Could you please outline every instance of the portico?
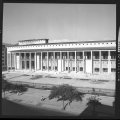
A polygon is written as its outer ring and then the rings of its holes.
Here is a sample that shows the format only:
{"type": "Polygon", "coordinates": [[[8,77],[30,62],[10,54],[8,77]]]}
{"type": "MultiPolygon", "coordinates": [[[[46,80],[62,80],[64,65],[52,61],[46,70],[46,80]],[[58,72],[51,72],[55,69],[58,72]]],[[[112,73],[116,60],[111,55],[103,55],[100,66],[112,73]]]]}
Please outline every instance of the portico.
{"type": "MultiPolygon", "coordinates": [[[[62,72],[66,71],[70,73],[70,72],[74,71],[75,73],[79,72],[86,73],[94,74],[107,73],[111,73],[115,72],[116,68],[116,64],[115,60],[116,58],[115,45],[111,47],[110,46],[112,44],[116,43],[114,42],[116,41],[109,42],[107,41],[106,45],[104,48],[103,42],[97,42],[99,43],[99,47],[89,46],[93,44],[93,43],[97,44],[95,42],[91,42],[87,41],[89,42],[77,43],[68,43],[69,46],[73,45],[75,47],[66,47],[68,48],[62,47],[61,43],[59,44],[49,44],[47,43],[43,45],[39,46],[30,44],[32,45],[29,47],[33,47],[36,49],[28,49],[26,48],[30,46],[25,45],[23,46],[21,45],[17,46],[13,46],[13,48],[20,47],[24,47],[20,49],[16,49],[8,48],[8,69],[23,70],[30,70],[39,71],[37,70],[46,71],[55,71],[62,72]],[[58,48],[55,47],[55,49],[50,48],[50,45],[56,46],[54,45],[59,45],[58,48]],[[40,49],[43,47],[44,47],[44,49],[40,49]],[[59,47],[60,45],[61,47],[60,49],[59,47]],[[108,44],[108,43],[110,44],[109,46],[108,44]],[[84,43],[85,47],[83,45],[84,43]],[[81,44],[81,48],[80,46],[81,44]]],[[[67,45],[66,43],[65,47],[67,45]]],[[[64,42],[63,45],[64,47],[64,42]]]]}

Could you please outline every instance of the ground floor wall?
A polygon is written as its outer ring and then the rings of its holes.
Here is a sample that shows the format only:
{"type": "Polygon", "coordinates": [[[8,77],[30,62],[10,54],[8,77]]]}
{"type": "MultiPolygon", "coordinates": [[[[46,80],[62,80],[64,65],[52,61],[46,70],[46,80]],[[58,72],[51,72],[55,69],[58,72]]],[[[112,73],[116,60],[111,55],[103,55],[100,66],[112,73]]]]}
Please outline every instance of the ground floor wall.
{"type": "Polygon", "coordinates": [[[12,69],[19,70],[33,70],[38,71],[36,70],[47,71],[54,71],[65,72],[63,71],[71,72],[73,71],[78,72],[94,74],[107,73],[114,73],[116,70],[116,55],[115,51],[109,50],[110,51],[105,50],[107,51],[82,51],[78,52],[74,51],[72,52],[67,51],[57,52],[53,51],[41,52],[11,52],[7,54],[7,66],[8,70],[12,69]]]}

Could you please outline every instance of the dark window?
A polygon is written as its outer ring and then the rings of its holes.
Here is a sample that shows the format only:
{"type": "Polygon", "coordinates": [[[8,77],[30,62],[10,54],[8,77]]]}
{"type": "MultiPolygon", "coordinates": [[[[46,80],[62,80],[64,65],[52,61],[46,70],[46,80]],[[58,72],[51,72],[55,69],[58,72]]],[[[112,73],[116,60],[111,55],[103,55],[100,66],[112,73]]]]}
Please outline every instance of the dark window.
{"type": "Polygon", "coordinates": [[[66,67],[66,72],[68,69],[68,67],[66,67]]]}
{"type": "Polygon", "coordinates": [[[95,68],[95,72],[99,72],[99,68],[95,68]]]}
{"type": "Polygon", "coordinates": [[[80,71],[83,71],[83,67],[80,67],[80,71]]]}
{"type": "Polygon", "coordinates": [[[75,71],[75,67],[73,67],[73,71],[75,71]]]}
{"type": "Polygon", "coordinates": [[[116,52],[115,51],[111,51],[110,53],[111,55],[111,59],[116,59],[116,52]]]}
{"type": "Polygon", "coordinates": [[[45,66],[43,66],[43,70],[45,70],[45,66]]]}
{"type": "Polygon", "coordinates": [[[103,72],[108,72],[108,68],[103,68],[103,72]]]}
{"type": "Polygon", "coordinates": [[[103,59],[108,59],[108,52],[102,52],[103,59]]]}
{"type": "Polygon", "coordinates": [[[35,65],[34,66],[34,61],[31,61],[31,69],[34,69],[35,65]]]}
{"type": "Polygon", "coordinates": [[[49,66],[49,70],[51,70],[51,66],[49,66]]]}
{"type": "Polygon", "coordinates": [[[29,69],[29,61],[26,61],[26,68],[29,69]]]}
{"type": "Polygon", "coordinates": [[[57,70],[57,66],[55,66],[55,70],[57,70]]]}
{"type": "Polygon", "coordinates": [[[116,72],[116,69],[115,68],[111,68],[111,72],[116,72]]]}
{"type": "Polygon", "coordinates": [[[22,69],[25,69],[25,63],[26,62],[22,61],[22,69]]]}

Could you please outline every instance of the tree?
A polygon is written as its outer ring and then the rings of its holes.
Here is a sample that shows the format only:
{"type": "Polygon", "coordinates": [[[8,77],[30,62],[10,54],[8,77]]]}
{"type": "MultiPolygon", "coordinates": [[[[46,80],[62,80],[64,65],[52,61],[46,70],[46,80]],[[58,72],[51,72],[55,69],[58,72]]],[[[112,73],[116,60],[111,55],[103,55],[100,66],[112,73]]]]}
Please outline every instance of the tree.
{"type": "Polygon", "coordinates": [[[94,95],[89,98],[88,99],[87,105],[91,105],[92,107],[92,114],[93,116],[97,116],[96,109],[97,106],[101,105],[101,104],[100,100],[102,99],[98,98],[99,94],[97,97],[97,95],[94,88],[93,89],[93,93],[94,95]]]}
{"type": "Polygon", "coordinates": [[[27,91],[27,87],[23,86],[25,85],[21,85],[13,84],[4,79],[6,78],[3,74],[2,76],[2,90],[4,94],[4,99],[5,97],[5,92],[7,91],[11,91],[13,93],[17,93],[19,96],[19,92],[20,93],[27,91]]]}
{"type": "Polygon", "coordinates": [[[63,108],[61,109],[65,110],[67,106],[71,104],[74,100],[78,101],[82,101],[82,96],[83,98],[84,94],[78,91],[77,90],[75,87],[67,85],[68,84],[64,84],[59,86],[58,87],[54,86],[51,91],[50,95],[48,96],[49,100],[56,98],[57,98],[57,101],[63,101],[63,108]],[[66,105],[65,102],[65,101],[67,101],[66,105]]]}

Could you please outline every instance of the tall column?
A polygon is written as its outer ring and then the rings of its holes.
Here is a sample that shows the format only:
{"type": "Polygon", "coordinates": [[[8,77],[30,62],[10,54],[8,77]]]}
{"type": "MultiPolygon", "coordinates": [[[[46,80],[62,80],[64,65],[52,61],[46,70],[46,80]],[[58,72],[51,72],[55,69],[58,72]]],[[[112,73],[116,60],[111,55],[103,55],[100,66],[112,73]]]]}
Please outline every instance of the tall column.
{"type": "Polygon", "coordinates": [[[99,51],[99,56],[100,68],[100,73],[102,73],[102,60],[100,59],[102,59],[101,55],[101,51],[99,51]]]}
{"type": "Polygon", "coordinates": [[[31,53],[29,53],[29,59],[30,57],[29,62],[29,68],[31,71],[31,53]]]}
{"type": "Polygon", "coordinates": [[[69,71],[69,52],[67,52],[67,56],[68,68],[68,73],[69,71]]]}
{"type": "Polygon", "coordinates": [[[76,67],[76,50],[75,53],[75,72],[77,72],[76,67]]]}
{"type": "Polygon", "coordinates": [[[41,72],[43,70],[42,61],[42,51],[41,54],[41,72]]]}
{"type": "Polygon", "coordinates": [[[108,54],[108,73],[111,73],[111,63],[110,58],[111,60],[110,51],[109,49],[108,54]]]}
{"type": "Polygon", "coordinates": [[[12,70],[12,53],[10,51],[10,66],[12,70]]]}
{"type": "Polygon", "coordinates": [[[26,53],[24,53],[24,59],[25,71],[26,69],[26,53]]]}
{"type": "Polygon", "coordinates": [[[62,71],[62,52],[60,50],[60,59],[61,63],[60,61],[61,65],[60,64],[61,67],[61,73],[62,71]]]}
{"type": "Polygon", "coordinates": [[[16,53],[14,53],[14,65],[16,71],[16,53]]]}
{"type": "Polygon", "coordinates": [[[36,51],[35,53],[35,59],[34,57],[35,61],[34,60],[35,63],[35,72],[37,67],[36,58],[36,51]]]}
{"type": "Polygon", "coordinates": [[[8,70],[8,52],[7,54],[7,72],[8,70]]]}
{"type": "Polygon", "coordinates": [[[54,72],[55,70],[55,52],[53,52],[53,57],[54,55],[53,59],[54,65],[54,72]]]}
{"type": "Polygon", "coordinates": [[[21,70],[21,53],[19,51],[19,70],[21,70]]]}
{"type": "Polygon", "coordinates": [[[91,56],[92,68],[92,75],[93,73],[93,53],[92,55],[93,51],[91,51],[91,56]]]}
{"type": "Polygon", "coordinates": [[[49,56],[47,51],[47,69],[49,72],[49,57],[48,59],[49,56]]]}
{"type": "Polygon", "coordinates": [[[85,55],[83,50],[83,73],[85,73],[85,55]]]}

